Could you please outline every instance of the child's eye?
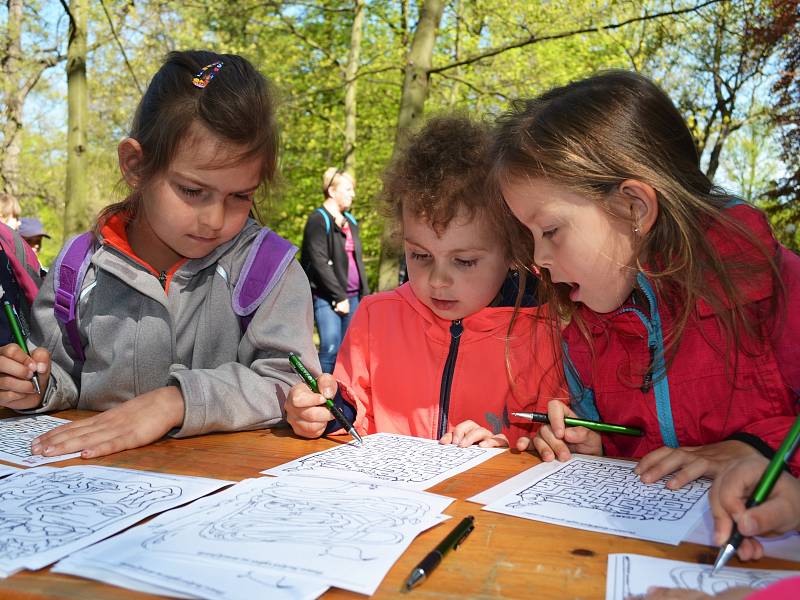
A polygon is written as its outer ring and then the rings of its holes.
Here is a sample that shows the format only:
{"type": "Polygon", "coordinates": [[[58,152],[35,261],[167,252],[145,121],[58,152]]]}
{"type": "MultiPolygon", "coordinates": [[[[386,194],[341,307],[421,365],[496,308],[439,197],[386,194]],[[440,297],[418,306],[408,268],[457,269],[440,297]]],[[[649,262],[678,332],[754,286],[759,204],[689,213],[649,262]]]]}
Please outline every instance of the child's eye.
{"type": "Polygon", "coordinates": [[[552,228],[552,229],[545,231],[543,231],[542,236],[544,238],[552,238],[558,230],[558,228],[552,228]]]}
{"type": "Polygon", "coordinates": [[[234,194],[234,197],[240,200],[246,201],[248,202],[252,200],[254,195],[250,194],[246,194],[242,193],[243,194],[234,194]]]}
{"type": "Polygon", "coordinates": [[[428,254],[423,253],[411,252],[411,258],[414,260],[420,261],[428,259],[430,255],[428,254]]]}
{"type": "Polygon", "coordinates": [[[456,258],[455,261],[458,266],[463,267],[471,267],[477,264],[477,259],[464,259],[456,258]]]}
{"type": "Polygon", "coordinates": [[[194,197],[198,196],[201,192],[201,189],[189,188],[182,186],[178,186],[180,191],[185,195],[189,197],[194,197]]]}

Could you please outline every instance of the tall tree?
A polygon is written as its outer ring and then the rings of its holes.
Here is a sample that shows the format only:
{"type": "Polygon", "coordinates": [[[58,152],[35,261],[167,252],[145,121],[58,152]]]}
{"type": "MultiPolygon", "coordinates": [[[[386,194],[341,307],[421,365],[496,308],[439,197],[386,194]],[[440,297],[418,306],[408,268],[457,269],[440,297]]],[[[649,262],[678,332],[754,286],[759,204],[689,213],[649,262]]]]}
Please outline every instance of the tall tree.
{"type": "Polygon", "coordinates": [[[24,100],[24,89],[18,85],[21,77],[21,58],[22,0],[8,0],[7,5],[8,11],[6,40],[3,57],[0,63],[2,70],[3,105],[4,105],[2,162],[0,162],[0,192],[6,192],[16,197],[18,193],[19,161],[22,124],[22,111],[24,100]]]}
{"type": "Polygon", "coordinates": [[[68,112],[66,195],[65,201],[64,238],[85,228],[88,224],[87,130],[88,124],[88,90],[86,74],[87,40],[87,9],[86,0],[72,0],[69,5],[63,0],[61,1],[69,17],[69,31],[66,72],[67,76],[68,112]]]}
{"type": "Polygon", "coordinates": [[[345,102],[344,107],[345,117],[344,138],[345,142],[344,153],[344,170],[355,178],[356,159],[357,113],[357,75],[359,66],[364,16],[364,0],[354,0],[354,12],[347,65],[345,71],[345,102]]]}
{"type": "MultiPolygon", "coordinates": [[[[429,89],[429,72],[431,68],[435,41],[445,4],[444,0],[424,0],[420,10],[419,20],[407,56],[404,69],[404,76],[396,130],[394,152],[402,148],[409,135],[421,120],[425,103],[429,89]]],[[[398,257],[391,239],[394,233],[393,223],[388,223],[384,225],[379,274],[379,289],[384,290],[396,287],[398,279],[398,257]]]]}

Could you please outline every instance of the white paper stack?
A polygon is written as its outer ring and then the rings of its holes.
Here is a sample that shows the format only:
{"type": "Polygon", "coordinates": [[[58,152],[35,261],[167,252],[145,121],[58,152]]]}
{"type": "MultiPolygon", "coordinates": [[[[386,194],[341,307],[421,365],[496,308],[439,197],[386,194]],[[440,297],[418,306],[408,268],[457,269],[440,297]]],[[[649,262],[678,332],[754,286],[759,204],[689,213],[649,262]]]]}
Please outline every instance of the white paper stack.
{"type": "Polygon", "coordinates": [[[485,504],[485,510],[581,529],[678,545],[702,516],[706,506],[706,496],[711,481],[704,479],[696,480],[678,490],[665,488],[666,478],[651,484],[643,484],[633,470],[634,462],[597,457],[575,455],[568,461],[542,463],[468,500],[485,504]]]}
{"type": "Polygon", "coordinates": [[[270,475],[280,476],[288,474],[293,475],[342,478],[421,490],[427,489],[447,479],[474,467],[506,450],[505,448],[482,448],[478,446],[460,447],[450,444],[441,444],[436,440],[386,433],[379,433],[363,437],[364,445],[360,446],[353,442],[308,455],[261,472],[270,475]]]}
{"type": "Polygon", "coordinates": [[[453,500],[424,492],[330,478],[285,475],[277,478],[248,479],[222,492],[166,514],[59,562],[53,571],[88,577],[141,590],[167,590],[190,597],[233,600],[257,598],[284,599],[318,598],[330,585],[364,594],[373,594],[391,567],[420,532],[443,520],[442,512],[453,500]],[[135,581],[149,587],[136,588],[135,581]]]}
{"type": "Polygon", "coordinates": [[[703,592],[712,596],[719,594],[730,588],[741,587],[760,589],[767,587],[783,579],[800,575],[799,571],[783,571],[752,568],[724,568],[712,575],[713,567],[708,565],[662,559],[632,554],[610,554],[608,558],[606,600],[624,600],[630,598],[639,598],[646,594],[650,587],[676,588],[703,592]]]}
{"type": "Polygon", "coordinates": [[[227,485],[232,482],[191,477],[184,477],[140,471],[94,466],[72,466],[63,468],[38,467],[16,473],[0,481],[0,576],[5,577],[23,569],[36,570],[122,530],[153,514],[184,504],[227,485]]]}

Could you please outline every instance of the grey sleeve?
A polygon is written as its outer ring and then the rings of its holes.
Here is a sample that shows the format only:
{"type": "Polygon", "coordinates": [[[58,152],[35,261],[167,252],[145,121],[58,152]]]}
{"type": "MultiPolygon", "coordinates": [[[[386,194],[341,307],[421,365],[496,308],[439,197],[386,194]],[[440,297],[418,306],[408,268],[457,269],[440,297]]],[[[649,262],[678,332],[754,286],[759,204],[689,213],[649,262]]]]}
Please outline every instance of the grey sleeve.
{"type": "Polygon", "coordinates": [[[34,413],[68,409],[77,407],[79,394],[79,385],[82,362],[72,358],[65,346],[68,342],[67,338],[55,316],[54,309],[54,271],[50,270],[31,308],[31,333],[30,337],[31,347],[44,347],[49,351],[51,358],[51,372],[47,387],[44,391],[42,406],[26,412],[34,413]]]}
{"type": "Polygon", "coordinates": [[[181,437],[216,431],[232,431],[264,428],[278,424],[284,417],[284,404],[290,388],[301,380],[290,368],[288,358],[290,352],[298,354],[312,373],[320,373],[317,353],[313,343],[313,314],[311,293],[307,277],[297,261],[292,261],[281,278],[256,311],[254,316],[240,342],[238,350],[239,362],[225,363],[214,369],[190,369],[174,364],[170,374],[170,384],[181,387],[185,405],[184,423],[174,435],[181,437]]]}

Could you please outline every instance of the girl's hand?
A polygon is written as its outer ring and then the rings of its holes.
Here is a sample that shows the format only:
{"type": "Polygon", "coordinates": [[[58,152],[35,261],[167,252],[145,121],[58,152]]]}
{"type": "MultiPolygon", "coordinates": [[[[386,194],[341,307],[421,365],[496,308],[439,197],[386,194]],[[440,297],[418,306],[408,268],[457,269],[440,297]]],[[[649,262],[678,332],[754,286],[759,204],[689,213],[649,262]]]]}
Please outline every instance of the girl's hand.
{"type": "Polygon", "coordinates": [[[467,420],[457,425],[452,431],[445,433],[441,439],[439,440],[440,444],[452,444],[462,448],[477,444],[481,447],[508,447],[508,441],[505,435],[501,434],[495,434],[471,420],[467,420]]]}
{"type": "Polygon", "coordinates": [[[675,474],[666,484],[667,488],[675,490],[702,476],[714,478],[731,462],[759,454],[754,448],[742,442],[730,440],[696,447],[682,447],[677,449],[662,447],[649,453],[643,457],[634,469],[635,473],[639,474],[643,483],[652,483],[670,474],[675,474]]]}
{"type": "Polygon", "coordinates": [[[325,398],[333,398],[336,394],[338,386],[336,381],[331,374],[323,374],[316,380],[321,393],[315,393],[304,383],[297,384],[290,389],[285,405],[287,420],[296,435],[307,438],[316,438],[322,435],[330,420],[334,418],[330,411],[325,405],[325,398]]]}
{"type": "Polygon", "coordinates": [[[54,456],[81,451],[81,458],[93,458],[143,446],[162,438],[168,431],[182,424],[184,416],[184,401],[179,387],[166,386],[138,396],[102,413],[92,417],[60,426],[32,440],[31,453],[45,456],[54,456]]]}
{"type": "Polygon", "coordinates": [[[600,434],[583,427],[565,427],[564,416],[577,417],[577,415],[562,402],[558,400],[551,400],[548,404],[548,412],[549,424],[542,425],[533,440],[534,447],[543,461],[548,462],[556,458],[562,462],[568,460],[573,452],[594,455],[602,455],[602,442],[600,434]]]}
{"type": "Polygon", "coordinates": [[[349,314],[350,310],[350,306],[348,297],[335,305],[334,310],[337,313],[343,316],[349,314]]]}
{"type": "Polygon", "coordinates": [[[760,535],[782,534],[800,528],[800,481],[785,473],[780,476],[767,500],[755,507],[746,510],[745,505],[768,465],[768,461],[760,455],[747,458],[728,465],[714,481],[709,494],[709,499],[715,522],[715,543],[720,546],[729,540],[734,520],[741,534],[746,536],[737,550],[740,560],[760,559],[763,555],[763,548],[760,542],[751,536],[760,535]]]}
{"type": "Polygon", "coordinates": [[[42,402],[41,396],[35,392],[34,384],[31,380],[34,373],[38,374],[42,394],[46,390],[49,379],[51,362],[49,352],[43,348],[35,348],[29,357],[17,344],[8,344],[0,348],[0,406],[18,410],[37,408],[42,402]]]}

